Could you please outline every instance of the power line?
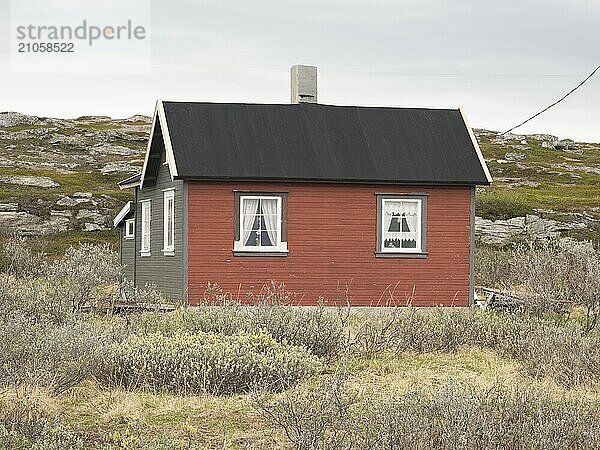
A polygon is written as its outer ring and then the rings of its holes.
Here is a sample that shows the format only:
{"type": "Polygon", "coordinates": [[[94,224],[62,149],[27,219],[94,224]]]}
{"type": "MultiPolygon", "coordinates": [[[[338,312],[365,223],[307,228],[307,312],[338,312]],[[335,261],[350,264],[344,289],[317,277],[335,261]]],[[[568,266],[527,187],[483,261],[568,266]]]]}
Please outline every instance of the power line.
{"type": "Polygon", "coordinates": [[[558,100],[535,114],[524,121],[502,133],[499,134],[500,136],[506,134],[519,127],[530,121],[561,102],[578,89],[585,83],[600,69],[600,64],[582,81],[575,87],[558,100]]]}

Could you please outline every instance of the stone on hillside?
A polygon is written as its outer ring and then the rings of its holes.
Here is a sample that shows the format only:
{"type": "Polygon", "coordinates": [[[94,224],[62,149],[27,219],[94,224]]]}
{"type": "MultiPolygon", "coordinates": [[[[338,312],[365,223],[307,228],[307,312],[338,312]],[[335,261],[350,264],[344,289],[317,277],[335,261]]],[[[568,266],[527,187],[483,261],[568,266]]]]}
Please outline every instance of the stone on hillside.
{"type": "Polygon", "coordinates": [[[75,197],[74,193],[72,198],[68,196],[61,196],[60,200],[55,201],[58,206],[69,207],[73,207],[85,203],[90,203],[94,205],[97,203],[89,197],[75,197]]]}
{"type": "Polygon", "coordinates": [[[39,217],[24,211],[2,211],[0,214],[0,228],[10,228],[18,231],[19,229],[26,228],[31,228],[35,224],[39,223],[41,220],[39,217]]]}
{"type": "Polygon", "coordinates": [[[72,217],[73,214],[72,211],[68,210],[51,210],[50,215],[52,217],[64,217],[68,218],[72,217]]]}
{"type": "Polygon", "coordinates": [[[95,153],[102,155],[109,155],[128,156],[142,153],[146,150],[144,149],[137,150],[122,146],[116,145],[107,144],[103,144],[92,148],[90,152],[95,153]]]}
{"type": "Polygon", "coordinates": [[[0,183],[14,184],[28,186],[41,187],[48,188],[57,187],[61,185],[49,177],[39,176],[0,176],[0,183]]]}
{"type": "Polygon", "coordinates": [[[148,116],[142,115],[135,115],[125,119],[125,122],[142,122],[146,124],[148,124],[152,122],[152,118],[148,116]]]}
{"type": "Polygon", "coordinates": [[[137,173],[141,171],[141,167],[137,166],[133,166],[125,162],[114,162],[106,164],[101,170],[101,173],[106,174],[121,172],[137,173]]]}
{"type": "Polygon", "coordinates": [[[492,140],[493,143],[497,143],[502,144],[510,142],[519,141],[526,139],[526,136],[517,134],[509,133],[503,134],[497,133],[493,139],[492,140]]]}
{"type": "MultiPolygon", "coordinates": [[[[544,141],[548,143],[552,146],[553,146],[559,141],[558,137],[553,135],[547,134],[533,134],[528,136],[530,138],[540,141],[544,141]]],[[[543,142],[542,145],[543,147],[543,142]]]]}
{"type": "Polygon", "coordinates": [[[70,218],[55,215],[51,215],[49,220],[43,220],[38,216],[29,213],[24,211],[16,212],[0,212],[0,228],[9,228],[21,235],[47,235],[67,231],[69,227],[70,218]]]}
{"type": "Polygon", "coordinates": [[[536,182],[520,178],[502,177],[495,177],[494,180],[500,182],[507,184],[510,187],[522,186],[533,187],[539,187],[539,182],[536,182]]]}
{"type": "Polygon", "coordinates": [[[572,165],[564,163],[558,163],[556,164],[551,164],[552,167],[565,169],[571,171],[580,171],[593,174],[600,175],[600,167],[592,167],[580,165],[572,165]]]}
{"type": "Polygon", "coordinates": [[[0,212],[13,212],[18,211],[19,207],[20,206],[16,203],[0,203],[0,212]]]}
{"type": "Polygon", "coordinates": [[[94,223],[85,223],[83,230],[83,231],[90,232],[106,230],[106,228],[94,223]]]}
{"type": "Polygon", "coordinates": [[[583,149],[578,146],[573,140],[569,139],[564,139],[557,142],[554,147],[558,150],[559,150],[570,153],[577,154],[582,154],[584,153],[583,149]]]}
{"type": "Polygon", "coordinates": [[[557,141],[554,146],[556,149],[563,150],[567,150],[571,147],[575,145],[574,141],[570,139],[564,139],[557,141]]]}
{"type": "Polygon", "coordinates": [[[0,112],[0,127],[10,127],[18,125],[31,125],[36,123],[41,120],[37,117],[25,115],[17,112],[0,112]]]}
{"type": "Polygon", "coordinates": [[[75,119],[76,121],[81,122],[91,122],[106,121],[110,121],[113,119],[109,116],[95,116],[89,115],[91,116],[81,116],[75,119]]]}
{"type": "Polygon", "coordinates": [[[72,194],[72,197],[77,198],[83,198],[87,199],[92,198],[93,194],[90,192],[76,192],[72,194]]]}
{"type": "Polygon", "coordinates": [[[3,139],[9,139],[15,141],[38,138],[46,138],[54,135],[54,133],[59,130],[56,128],[50,128],[42,127],[40,128],[34,128],[26,129],[18,131],[2,131],[3,139]]]}
{"type": "Polygon", "coordinates": [[[550,219],[544,219],[537,215],[528,215],[525,217],[518,217],[505,220],[498,220],[494,221],[476,217],[475,226],[475,235],[483,244],[503,246],[522,239],[543,240],[550,238],[560,237],[561,232],[571,230],[582,229],[586,229],[586,224],[578,222],[560,222],[550,219]]]}
{"type": "Polygon", "coordinates": [[[81,135],[77,134],[71,135],[53,134],[51,138],[47,142],[50,144],[57,146],[61,145],[66,145],[74,147],[81,147],[85,146],[85,141],[81,135]]]}
{"type": "Polygon", "coordinates": [[[104,222],[105,218],[104,215],[100,214],[98,211],[94,210],[81,209],[76,215],[76,219],[91,219],[95,222],[100,223],[104,222]]]}
{"type": "Polygon", "coordinates": [[[526,159],[527,156],[523,153],[515,152],[508,152],[504,155],[504,159],[508,161],[516,161],[526,159]]]}
{"type": "Polygon", "coordinates": [[[51,215],[50,219],[42,222],[33,227],[33,233],[37,235],[46,235],[58,233],[68,231],[70,222],[70,218],[59,216],[55,216],[51,215]]]}

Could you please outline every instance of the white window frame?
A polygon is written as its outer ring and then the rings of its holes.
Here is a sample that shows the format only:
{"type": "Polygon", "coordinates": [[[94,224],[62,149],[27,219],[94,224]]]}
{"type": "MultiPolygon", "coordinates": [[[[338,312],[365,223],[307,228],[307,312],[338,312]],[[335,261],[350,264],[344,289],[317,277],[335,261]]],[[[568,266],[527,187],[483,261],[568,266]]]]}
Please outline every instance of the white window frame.
{"type": "Polygon", "coordinates": [[[163,248],[162,250],[164,254],[173,255],[175,250],[175,193],[174,189],[168,189],[163,191],[163,248]],[[169,214],[169,202],[173,204],[169,214]],[[172,239],[169,245],[169,237],[172,239]]]}
{"type": "Polygon", "coordinates": [[[381,235],[379,252],[383,253],[390,253],[394,254],[401,253],[422,253],[423,243],[422,239],[423,217],[423,200],[421,199],[399,196],[397,197],[387,197],[381,199],[381,207],[380,216],[381,227],[380,231],[381,235]],[[397,202],[399,201],[409,203],[416,203],[417,205],[417,244],[416,248],[388,248],[384,247],[386,222],[384,219],[385,211],[386,210],[385,206],[387,202],[397,202]]]}
{"type": "Polygon", "coordinates": [[[151,219],[152,215],[151,210],[151,200],[140,200],[141,208],[141,227],[140,252],[141,256],[150,256],[151,252],[151,219]],[[147,246],[144,246],[145,236],[147,236],[147,246]]]}
{"type": "Polygon", "coordinates": [[[287,242],[282,241],[282,197],[274,195],[240,195],[239,200],[239,211],[238,209],[239,226],[238,230],[240,239],[234,242],[234,251],[238,252],[267,253],[288,253],[287,242]],[[264,200],[276,200],[277,204],[277,214],[278,218],[277,223],[277,241],[276,245],[270,246],[248,246],[244,245],[243,238],[244,233],[243,226],[243,221],[244,201],[253,199],[264,200]]]}
{"type": "Polygon", "coordinates": [[[135,236],[135,219],[128,219],[125,221],[125,225],[124,238],[127,239],[133,239],[135,236]]]}

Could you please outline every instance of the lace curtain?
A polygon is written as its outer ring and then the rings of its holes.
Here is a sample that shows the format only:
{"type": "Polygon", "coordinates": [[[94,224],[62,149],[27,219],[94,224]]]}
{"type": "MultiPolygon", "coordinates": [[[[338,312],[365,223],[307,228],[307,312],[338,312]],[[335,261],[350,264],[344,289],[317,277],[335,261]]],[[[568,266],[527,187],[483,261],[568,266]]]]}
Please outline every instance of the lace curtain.
{"type": "Polygon", "coordinates": [[[419,230],[420,226],[419,219],[419,210],[420,206],[419,202],[397,200],[399,201],[385,201],[383,205],[383,217],[384,225],[383,236],[384,246],[388,248],[412,248],[416,247],[419,237],[419,230]]]}
{"type": "Polygon", "coordinates": [[[277,245],[277,227],[278,223],[277,204],[277,199],[261,199],[261,207],[264,218],[267,233],[270,241],[273,246],[277,245]]]}
{"type": "Polygon", "coordinates": [[[243,235],[243,242],[245,246],[249,246],[249,241],[254,232],[257,240],[256,245],[265,246],[277,246],[278,211],[276,199],[260,199],[244,198],[243,203],[243,217],[242,221],[243,235]]]}
{"type": "Polygon", "coordinates": [[[256,213],[258,209],[259,199],[253,199],[245,198],[243,202],[243,239],[244,245],[248,245],[248,241],[253,228],[256,216],[256,213]]]}

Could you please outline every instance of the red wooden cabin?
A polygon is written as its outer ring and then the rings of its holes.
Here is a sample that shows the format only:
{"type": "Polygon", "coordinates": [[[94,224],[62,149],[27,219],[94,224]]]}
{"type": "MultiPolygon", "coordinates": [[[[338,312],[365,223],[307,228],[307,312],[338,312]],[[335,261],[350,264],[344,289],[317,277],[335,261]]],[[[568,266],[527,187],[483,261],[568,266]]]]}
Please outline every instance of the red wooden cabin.
{"type": "Polygon", "coordinates": [[[114,220],[121,230],[121,256],[126,276],[139,286],[152,282],[168,296],[185,299],[190,305],[202,302],[209,281],[243,301],[249,291],[257,293],[267,280],[283,282],[299,304],[313,305],[322,297],[331,304],[349,299],[353,305],[368,306],[394,304],[466,306],[473,298],[474,204],[475,186],[492,180],[473,134],[460,110],[340,106],[316,104],[316,68],[295,65],[292,71],[292,105],[158,102],[142,174],[120,182],[121,188],[135,187],[135,198],[114,220]]]}

